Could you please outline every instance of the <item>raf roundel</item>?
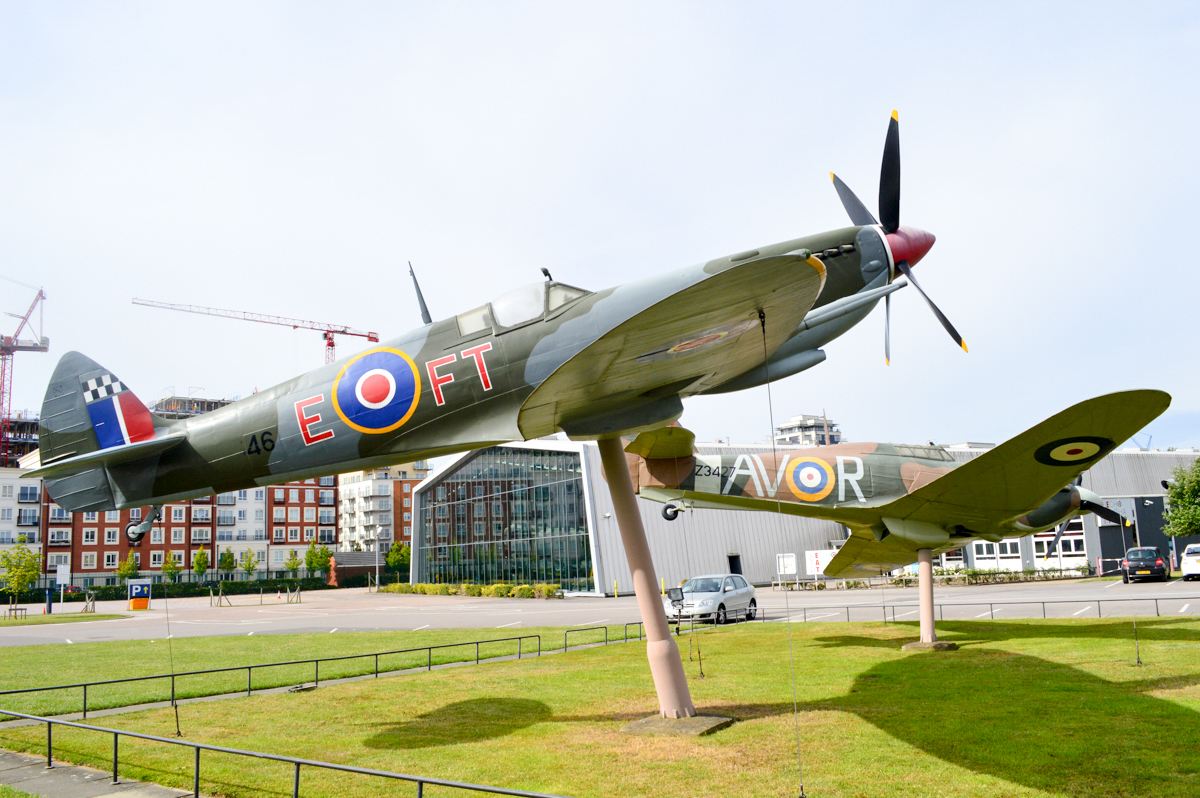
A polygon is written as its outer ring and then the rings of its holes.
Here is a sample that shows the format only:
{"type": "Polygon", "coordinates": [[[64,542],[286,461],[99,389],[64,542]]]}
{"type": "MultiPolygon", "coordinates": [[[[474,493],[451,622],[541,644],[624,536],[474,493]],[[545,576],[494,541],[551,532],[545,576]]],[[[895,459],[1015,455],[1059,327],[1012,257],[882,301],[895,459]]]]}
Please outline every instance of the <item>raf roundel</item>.
{"type": "Polygon", "coordinates": [[[1099,459],[1115,448],[1114,442],[1106,438],[1086,436],[1056,440],[1039,447],[1034,454],[1034,458],[1041,463],[1054,466],[1075,466],[1087,464],[1099,459]]]}
{"type": "Polygon", "coordinates": [[[819,458],[804,458],[789,466],[787,473],[787,480],[790,490],[800,499],[806,501],[819,501],[829,495],[834,485],[833,473],[829,464],[819,458]]]}
{"type": "Polygon", "coordinates": [[[393,347],[379,347],[359,354],[347,362],[335,379],[333,395],[335,409],[340,418],[351,428],[363,433],[376,434],[393,431],[408,421],[416,410],[421,390],[421,382],[417,367],[409,356],[393,347]]]}

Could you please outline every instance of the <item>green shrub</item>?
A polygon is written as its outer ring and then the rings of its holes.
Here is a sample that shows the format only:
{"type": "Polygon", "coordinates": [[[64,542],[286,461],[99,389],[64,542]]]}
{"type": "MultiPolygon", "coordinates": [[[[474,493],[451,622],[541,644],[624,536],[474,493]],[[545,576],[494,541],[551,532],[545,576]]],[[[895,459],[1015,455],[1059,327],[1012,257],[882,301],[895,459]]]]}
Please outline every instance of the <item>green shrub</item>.
{"type": "Polygon", "coordinates": [[[532,586],[528,585],[520,585],[515,588],[512,593],[513,597],[520,599],[530,599],[534,598],[534,590],[532,586]]]}
{"type": "Polygon", "coordinates": [[[437,594],[446,596],[451,595],[451,589],[450,585],[446,584],[441,584],[437,586],[437,594]]]}
{"type": "Polygon", "coordinates": [[[483,595],[494,597],[502,598],[510,596],[512,592],[513,586],[505,583],[497,583],[486,588],[483,595]]]}
{"type": "Polygon", "coordinates": [[[474,597],[480,597],[482,594],[482,587],[477,584],[467,584],[462,587],[463,595],[474,597]]]}
{"type": "Polygon", "coordinates": [[[413,586],[406,582],[402,582],[395,585],[394,586],[396,593],[405,594],[411,594],[413,591],[413,586]]]}
{"type": "Polygon", "coordinates": [[[533,586],[535,597],[542,598],[552,598],[561,597],[561,589],[559,584],[546,584],[538,584],[533,586]]]}

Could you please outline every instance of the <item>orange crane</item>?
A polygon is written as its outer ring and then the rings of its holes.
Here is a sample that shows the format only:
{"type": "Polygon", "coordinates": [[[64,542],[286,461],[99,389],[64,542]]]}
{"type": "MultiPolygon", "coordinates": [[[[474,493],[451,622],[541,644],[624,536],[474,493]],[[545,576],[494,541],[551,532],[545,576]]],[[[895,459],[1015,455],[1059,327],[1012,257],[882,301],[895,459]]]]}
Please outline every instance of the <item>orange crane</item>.
{"type": "Polygon", "coordinates": [[[325,364],[336,361],[335,341],[334,336],[340,334],[367,338],[371,342],[379,342],[379,335],[375,332],[364,332],[344,326],[263,314],[183,304],[174,304],[134,298],[133,303],[135,304],[172,310],[286,326],[296,329],[311,329],[323,332],[325,352],[325,364]]]}
{"type": "Polygon", "coordinates": [[[44,290],[38,288],[37,293],[27,312],[23,316],[12,313],[6,314],[21,320],[13,335],[0,337],[0,464],[10,467],[10,423],[13,359],[13,353],[24,351],[37,352],[46,352],[49,348],[48,338],[42,335],[42,314],[39,309],[38,334],[36,339],[20,339],[20,335],[27,325],[33,332],[30,320],[34,311],[46,297],[44,290]]]}

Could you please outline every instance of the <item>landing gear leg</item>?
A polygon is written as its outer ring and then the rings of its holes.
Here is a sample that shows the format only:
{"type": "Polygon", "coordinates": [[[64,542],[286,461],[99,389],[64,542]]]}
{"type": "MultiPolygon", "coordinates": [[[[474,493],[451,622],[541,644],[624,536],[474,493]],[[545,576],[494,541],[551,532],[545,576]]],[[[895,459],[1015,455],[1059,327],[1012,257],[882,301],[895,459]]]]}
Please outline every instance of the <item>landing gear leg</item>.
{"type": "Polygon", "coordinates": [[[162,505],[154,505],[148,517],[140,522],[131,522],[126,526],[125,531],[126,536],[131,544],[137,545],[145,535],[161,517],[162,505]]]}

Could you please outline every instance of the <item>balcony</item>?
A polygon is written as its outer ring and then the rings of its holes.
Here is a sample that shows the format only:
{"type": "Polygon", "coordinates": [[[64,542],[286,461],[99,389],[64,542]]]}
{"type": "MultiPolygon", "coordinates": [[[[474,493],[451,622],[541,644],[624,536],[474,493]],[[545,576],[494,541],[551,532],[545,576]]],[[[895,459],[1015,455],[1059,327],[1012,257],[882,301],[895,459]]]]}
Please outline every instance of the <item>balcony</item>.
{"type": "Polygon", "coordinates": [[[24,510],[19,510],[17,522],[17,526],[29,526],[36,527],[40,526],[40,516],[36,511],[24,510]]]}
{"type": "Polygon", "coordinates": [[[231,526],[237,523],[232,512],[228,513],[218,513],[216,523],[220,526],[231,526]]]}
{"type": "Polygon", "coordinates": [[[55,536],[52,531],[46,545],[53,547],[61,547],[63,546],[68,547],[72,544],[69,536],[55,536]]]}

